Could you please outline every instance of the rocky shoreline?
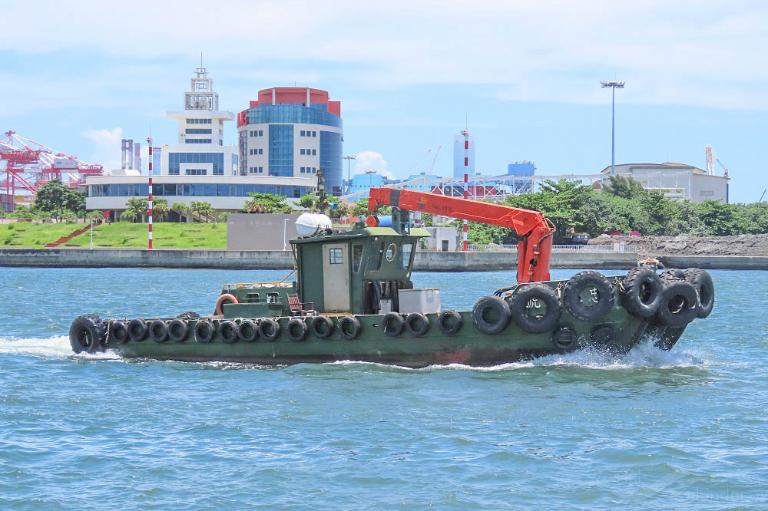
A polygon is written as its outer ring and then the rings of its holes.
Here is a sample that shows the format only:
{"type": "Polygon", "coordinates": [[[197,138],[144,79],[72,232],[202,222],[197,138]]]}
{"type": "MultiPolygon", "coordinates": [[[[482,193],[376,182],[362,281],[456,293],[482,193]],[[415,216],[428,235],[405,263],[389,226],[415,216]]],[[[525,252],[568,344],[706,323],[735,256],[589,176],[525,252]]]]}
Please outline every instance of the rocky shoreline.
{"type": "Polygon", "coordinates": [[[693,236],[689,235],[669,236],[601,236],[589,241],[589,245],[601,245],[623,243],[630,247],[634,247],[639,255],[648,256],[675,255],[710,256],[768,256],[768,234],[761,234],[757,235],[715,236],[693,236]]]}

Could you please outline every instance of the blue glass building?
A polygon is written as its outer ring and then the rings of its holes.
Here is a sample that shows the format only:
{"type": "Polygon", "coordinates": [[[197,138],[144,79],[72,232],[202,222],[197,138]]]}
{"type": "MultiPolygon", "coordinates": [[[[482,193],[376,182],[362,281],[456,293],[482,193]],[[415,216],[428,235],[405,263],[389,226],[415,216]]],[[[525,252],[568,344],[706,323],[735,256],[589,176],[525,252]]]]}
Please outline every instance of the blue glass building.
{"type": "Polygon", "coordinates": [[[239,176],[315,177],[322,169],[326,190],[333,195],[341,195],[343,183],[342,156],[343,135],[340,102],[330,100],[327,91],[303,87],[277,87],[259,91],[258,100],[250,102],[249,108],[239,113],[237,120],[239,135],[239,167],[238,172],[239,176]]]}

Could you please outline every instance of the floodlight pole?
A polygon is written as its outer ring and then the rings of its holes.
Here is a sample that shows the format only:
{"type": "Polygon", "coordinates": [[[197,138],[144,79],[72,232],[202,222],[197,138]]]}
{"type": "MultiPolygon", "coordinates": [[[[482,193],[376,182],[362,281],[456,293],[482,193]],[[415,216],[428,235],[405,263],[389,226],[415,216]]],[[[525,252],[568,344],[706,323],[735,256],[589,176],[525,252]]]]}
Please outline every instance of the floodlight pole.
{"type": "Polygon", "coordinates": [[[601,81],[601,88],[612,88],[612,113],[611,136],[611,150],[612,154],[611,161],[611,176],[615,176],[615,92],[616,88],[625,88],[625,82],[621,81],[601,81]]]}

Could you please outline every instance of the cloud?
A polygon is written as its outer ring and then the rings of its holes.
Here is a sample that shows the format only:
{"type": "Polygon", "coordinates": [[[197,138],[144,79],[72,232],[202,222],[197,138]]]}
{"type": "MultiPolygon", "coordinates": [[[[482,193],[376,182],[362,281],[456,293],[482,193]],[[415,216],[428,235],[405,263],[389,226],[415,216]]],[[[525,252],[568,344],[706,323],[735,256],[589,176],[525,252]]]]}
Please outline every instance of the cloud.
{"type": "Polygon", "coordinates": [[[108,129],[93,129],[83,132],[83,136],[91,141],[93,150],[90,159],[90,163],[102,164],[107,171],[121,168],[121,140],[123,137],[123,130],[119,127],[108,129]]]}
{"type": "Polygon", "coordinates": [[[373,171],[390,179],[394,178],[393,174],[389,171],[387,162],[381,153],[370,150],[366,150],[357,153],[355,163],[355,173],[360,174],[373,171]]]}
{"type": "MultiPolygon", "coordinates": [[[[341,79],[368,90],[393,89],[411,85],[452,84],[490,86],[494,97],[516,101],[605,102],[597,82],[601,79],[625,79],[628,87],[622,94],[625,102],[768,109],[768,3],[761,0],[645,0],[641,2],[613,2],[607,9],[604,0],[479,1],[473,4],[451,0],[391,0],[383,10],[379,4],[351,0],[259,2],[231,0],[211,11],[209,2],[190,0],[136,0],[125,4],[88,0],[67,4],[67,23],[61,23],[62,3],[52,0],[9,3],[0,22],[0,49],[25,55],[87,49],[115,57],[115,61],[149,68],[156,59],[196,61],[200,49],[245,79],[295,80],[319,82],[341,79]],[[202,49],[189,45],[189,27],[198,26],[204,21],[207,35],[202,49]],[[35,19],[35,31],[20,21],[35,19]],[[285,37],[286,19],[290,24],[292,37],[285,37]]],[[[128,80],[118,72],[114,79],[125,81],[135,87],[158,86],[161,81],[148,71],[153,80],[128,80]]]]}

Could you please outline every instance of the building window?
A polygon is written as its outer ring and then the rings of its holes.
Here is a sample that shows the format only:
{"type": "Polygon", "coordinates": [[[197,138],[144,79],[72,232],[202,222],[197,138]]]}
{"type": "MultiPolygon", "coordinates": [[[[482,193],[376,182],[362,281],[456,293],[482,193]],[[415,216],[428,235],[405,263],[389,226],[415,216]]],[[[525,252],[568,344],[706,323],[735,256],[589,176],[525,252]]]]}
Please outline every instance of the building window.
{"type": "Polygon", "coordinates": [[[312,154],[313,156],[316,155],[316,149],[312,149],[312,154]]]}
{"type": "Polygon", "coordinates": [[[185,131],[186,134],[212,134],[212,130],[210,129],[196,128],[187,128],[185,131]]]}
{"type": "Polygon", "coordinates": [[[212,119],[201,119],[189,118],[191,119],[187,119],[187,124],[212,124],[212,119]]]}
{"type": "Polygon", "coordinates": [[[292,126],[284,124],[269,125],[269,175],[278,176],[293,176],[295,171],[294,166],[294,131],[292,126]]]}
{"type": "Polygon", "coordinates": [[[343,264],[343,255],[342,248],[329,248],[329,264],[343,264]]]}
{"type": "Polygon", "coordinates": [[[224,157],[223,153],[169,153],[169,162],[168,175],[180,175],[180,164],[186,164],[207,163],[212,164],[212,175],[224,175],[224,157]]]}
{"type": "Polygon", "coordinates": [[[185,169],[185,175],[196,175],[200,176],[207,175],[207,169],[202,169],[189,168],[185,169]]]}
{"type": "Polygon", "coordinates": [[[305,130],[301,130],[300,132],[300,136],[303,136],[301,137],[305,136],[305,130]]]}
{"type": "Polygon", "coordinates": [[[211,143],[211,139],[188,139],[184,141],[187,144],[209,144],[211,143]]]}

